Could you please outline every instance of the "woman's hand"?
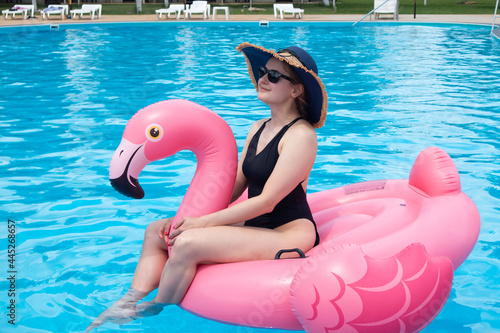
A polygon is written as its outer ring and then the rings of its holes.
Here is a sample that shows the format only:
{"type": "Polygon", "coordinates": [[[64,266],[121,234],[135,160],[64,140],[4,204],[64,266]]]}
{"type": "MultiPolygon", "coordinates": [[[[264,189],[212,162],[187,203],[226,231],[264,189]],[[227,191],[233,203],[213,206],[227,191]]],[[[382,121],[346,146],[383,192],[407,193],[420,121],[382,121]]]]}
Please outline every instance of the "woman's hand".
{"type": "Polygon", "coordinates": [[[193,217],[184,217],[179,220],[172,231],[169,235],[169,238],[168,245],[172,247],[175,242],[176,237],[186,230],[194,228],[202,228],[208,226],[208,223],[204,217],[197,218],[193,217]]]}
{"type": "Polygon", "coordinates": [[[158,231],[158,235],[160,238],[165,240],[166,241],[164,242],[168,244],[170,229],[174,218],[172,217],[170,218],[159,220],[162,221],[161,225],[158,231]]]}

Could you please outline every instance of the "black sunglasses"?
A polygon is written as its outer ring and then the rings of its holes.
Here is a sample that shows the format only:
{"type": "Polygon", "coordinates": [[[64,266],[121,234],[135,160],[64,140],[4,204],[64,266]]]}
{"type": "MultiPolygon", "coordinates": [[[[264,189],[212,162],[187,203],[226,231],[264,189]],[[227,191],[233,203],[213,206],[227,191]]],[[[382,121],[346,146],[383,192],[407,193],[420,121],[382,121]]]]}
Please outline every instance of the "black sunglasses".
{"type": "Polygon", "coordinates": [[[259,66],[258,70],[258,74],[261,79],[264,75],[268,74],[268,80],[272,83],[276,84],[279,80],[281,78],[283,78],[293,83],[294,83],[293,79],[289,77],[274,70],[269,70],[264,66],[259,66]]]}

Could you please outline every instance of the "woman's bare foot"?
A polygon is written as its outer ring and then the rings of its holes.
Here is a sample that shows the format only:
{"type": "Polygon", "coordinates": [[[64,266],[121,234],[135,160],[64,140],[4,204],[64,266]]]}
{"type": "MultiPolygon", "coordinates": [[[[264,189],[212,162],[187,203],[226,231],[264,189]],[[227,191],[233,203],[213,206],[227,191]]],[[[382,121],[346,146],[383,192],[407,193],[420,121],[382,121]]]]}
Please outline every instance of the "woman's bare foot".
{"type": "Polygon", "coordinates": [[[122,325],[131,321],[135,319],[136,313],[135,307],[138,301],[139,301],[149,294],[149,292],[142,292],[131,288],[125,295],[102,313],[88,326],[85,332],[90,332],[92,329],[100,326],[107,322],[111,322],[116,323],[122,325]]]}
{"type": "Polygon", "coordinates": [[[154,300],[147,302],[143,302],[139,304],[136,305],[135,310],[136,310],[135,319],[152,316],[154,316],[158,314],[162,311],[164,307],[168,305],[169,304],[163,303],[159,303],[154,300]]]}

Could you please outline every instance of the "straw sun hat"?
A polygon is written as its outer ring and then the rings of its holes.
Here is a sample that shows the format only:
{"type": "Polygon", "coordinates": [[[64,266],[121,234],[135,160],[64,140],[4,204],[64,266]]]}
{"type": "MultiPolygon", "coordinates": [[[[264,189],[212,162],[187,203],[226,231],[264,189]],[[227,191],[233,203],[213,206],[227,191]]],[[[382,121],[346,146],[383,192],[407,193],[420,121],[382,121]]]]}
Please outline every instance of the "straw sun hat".
{"type": "Polygon", "coordinates": [[[277,52],[273,50],[269,50],[262,47],[250,44],[245,42],[236,47],[238,51],[243,53],[245,56],[250,77],[256,89],[258,89],[258,78],[259,80],[258,70],[260,66],[265,66],[270,58],[272,57],[285,62],[295,70],[301,79],[307,95],[307,107],[308,121],[312,124],[314,128],[319,128],[323,126],[325,122],[327,113],[327,95],[325,87],[318,75],[317,67],[313,58],[304,50],[295,46],[288,47],[277,52]]]}

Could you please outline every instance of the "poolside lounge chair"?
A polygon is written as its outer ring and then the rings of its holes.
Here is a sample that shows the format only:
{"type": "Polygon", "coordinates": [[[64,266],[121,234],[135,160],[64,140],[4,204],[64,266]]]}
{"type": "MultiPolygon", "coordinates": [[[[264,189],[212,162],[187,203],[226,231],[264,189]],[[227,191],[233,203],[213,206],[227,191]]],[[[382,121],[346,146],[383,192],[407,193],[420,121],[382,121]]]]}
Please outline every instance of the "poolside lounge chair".
{"type": "Polygon", "coordinates": [[[47,19],[50,19],[50,15],[58,15],[60,14],[62,21],[65,17],[65,15],[68,15],[68,5],[60,4],[52,4],[54,5],[49,5],[48,7],[41,11],[43,21],[47,15],[47,19]]]}
{"type": "MultiPolygon", "coordinates": [[[[161,19],[162,15],[163,14],[167,14],[167,18],[169,18],[171,14],[176,13],[176,19],[179,19],[182,12],[183,11],[185,10],[185,6],[184,4],[172,4],[167,8],[159,9],[155,11],[158,16],[158,19],[161,19]]],[[[186,9],[188,9],[190,5],[186,5],[187,7],[186,9]]]]}
{"type": "Polygon", "coordinates": [[[29,17],[33,16],[34,9],[34,5],[28,5],[18,4],[20,5],[15,5],[10,9],[8,9],[2,10],[2,14],[5,15],[5,19],[7,19],[8,15],[10,14],[12,15],[12,19],[14,19],[16,14],[22,14],[24,20],[28,17],[29,17]],[[28,12],[30,12],[30,15],[28,16],[28,12]]]}
{"type": "Polygon", "coordinates": [[[91,19],[93,20],[95,16],[96,12],[98,14],[98,18],[102,17],[101,16],[102,5],[101,4],[93,5],[89,5],[83,4],[81,8],[82,9],[77,9],[69,11],[72,15],[72,19],[74,19],[77,14],[79,15],[80,19],[81,19],[84,14],[90,14],[91,19]]]}
{"type": "Polygon", "coordinates": [[[204,20],[208,17],[210,17],[210,5],[207,4],[207,1],[193,1],[193,2],[189,9],[184,10],[185,19],[186,18],[191,18],[191,14],[203,14],[203,18],[204,20]]]}
{"type": "Polygon", "coordinates": [[[393,19],[399,20],[399,13],[398,9],[399,5],[399,1],[397,0],[374,0],[374,4],[375,12],[374,10],[375,19],[379,19],[380,15],[380,14],[384,15],[386,14],[393,15],[393,19]],[[380,6],[380,8],[376,8],[380,6]]]}
{"type": "Polygon", "coordinates": [[[274,11],[274,15],[277,19],[278,13],[278,11],[282,20],[284,18],[284,14],[293,14],[294,18],[297,14],[300,19],[301,19],[304,12],[304,10],[299,8],[295,8],[292,4],[275,4],[273,5],[274,11]]]}

